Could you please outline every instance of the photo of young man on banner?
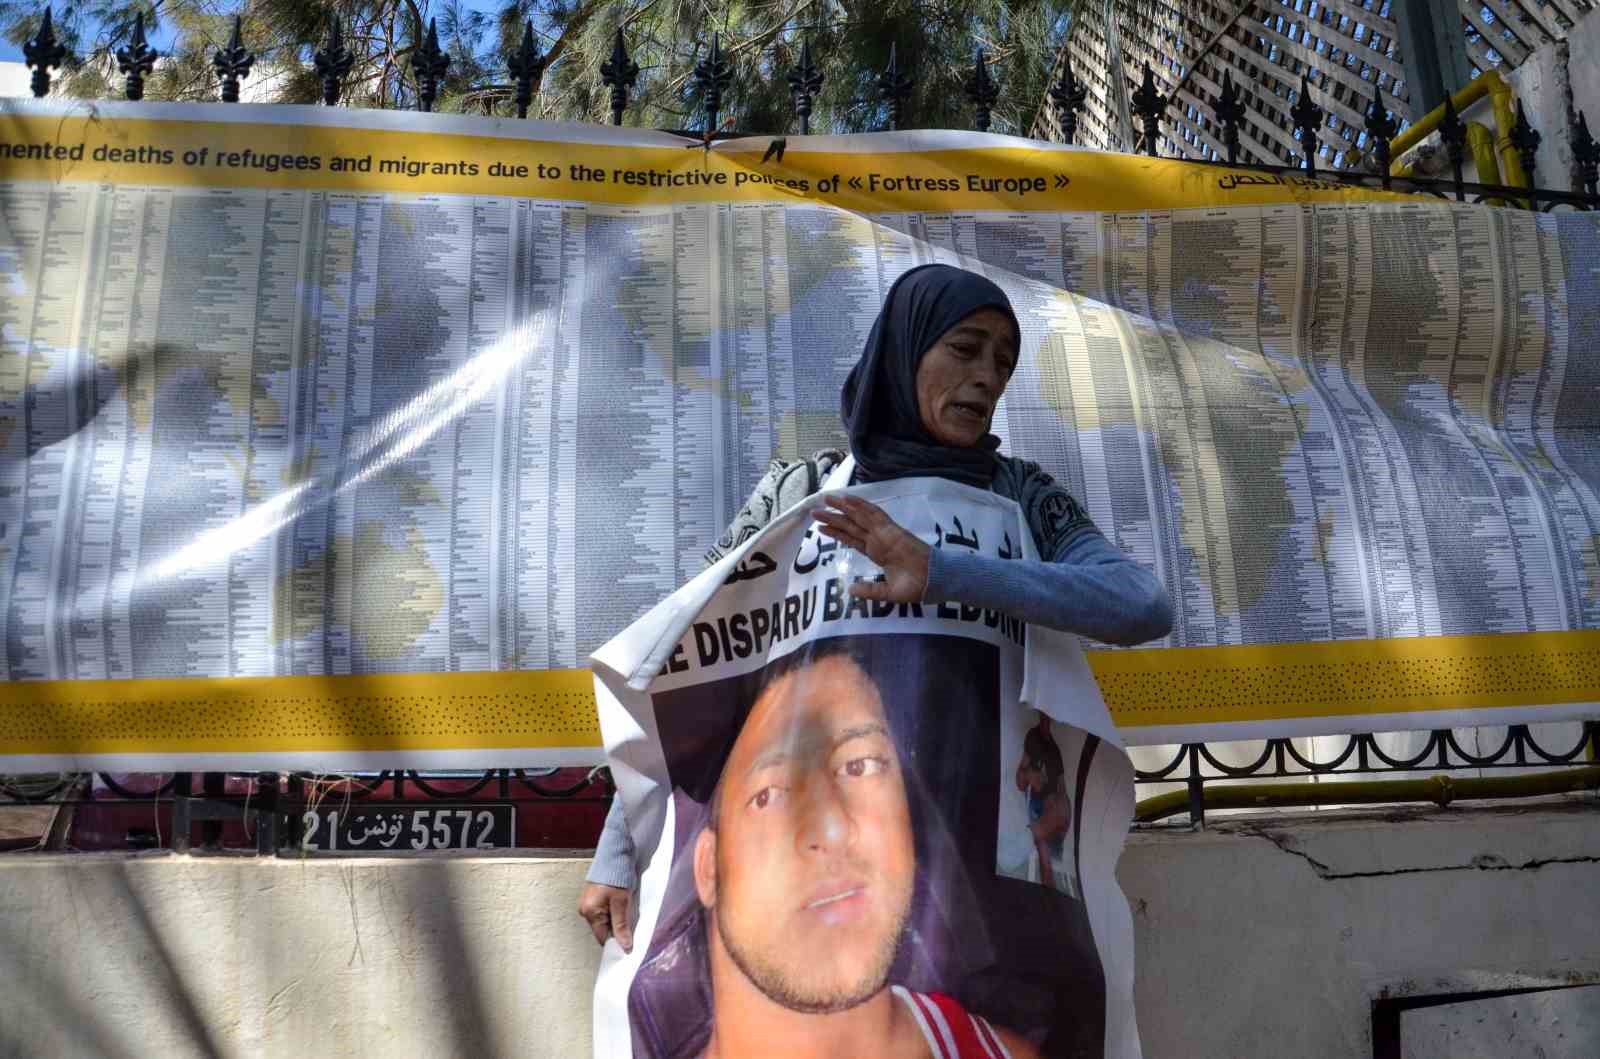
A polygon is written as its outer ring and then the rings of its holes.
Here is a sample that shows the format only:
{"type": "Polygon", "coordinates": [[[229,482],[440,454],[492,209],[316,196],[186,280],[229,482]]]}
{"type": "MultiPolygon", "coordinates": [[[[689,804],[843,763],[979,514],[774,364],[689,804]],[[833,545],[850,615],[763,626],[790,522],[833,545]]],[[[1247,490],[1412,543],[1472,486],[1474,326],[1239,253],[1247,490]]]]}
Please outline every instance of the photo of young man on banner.
{"type": "MultiPolygon", "coordinates": [[[[622,791],[645,866],[633,952],[608,947],[597,989],[596,1054],[662,1058],[761,1054],[780,1040],[786,1054],[948,1056],[1137,1055],[1131,1012],[1131,955],[1100,942],[1120,937],[1115,902],[1095,904],[1084,893],[1119,896],[1112,873],[1132,806],[1127,757],[1079,725],[1101,702],[1086,669],[1033,653],[1082,653],[1072,637],[1043,635],[994,611],[953,604],[893,604],[852,596],[849,585],[874,573],[862,554],[823,539],[803,508],[787,515],[670,598],[595,656],[601,716],[622,791]],[[1029,666],[1054,702],[1023,701],[1029,666]],[[646,821],[663,822],[654,840],[646,821]]],[[[931,538],[956,523],[979,550],[1007,548],[1023,534],[1015,503],[959,484],[923,478],[855,488],[911,532],[931,538]]]]}
{"type": "MultiPolygon", "coordinates": [[[[1012,1057],[1038,1054],[1021,1034],[966,1010],[944,991],[969,982],[983,1012],[1048,1032],[1047,1021],[992,989],[1008,923],[1022,905],[1033,907],[1044,952],[1069,952],[1088,939],[1082,908],[988,879],[968,878],[964,865],[992,849],[998,779],[998,658],[994,647],[961,637],[861,636],[812,640],[748,676],[662,697],[674,720],[682,699],[706,701],[681,753],[668,733],[681,730],[664,717],[663,734],[677,807],[678,857],[693,876],[693,899],[664,919],[630,994],[630,1014],[645,1054],[700,1054],[648,1036],[701,1031],[700,1011],[680,987],[685,977],[710,974],[710,1038],[718,1054],[749,1054],[733,1036],[742,1032],[768,1033],[799,1016],[852,1012],[862,1053],[910,1055],[930,1022],[960,1040],[1000,1042],[1012,1057]],[[749,711],[737,727],[715,724],[713,704],[749,711]],[[732,730],[733,744],[720,754],[703,740],[732,730]]],[[[1103,990],[1091,960],[1073,976],[1074,1025],[1081,1031],[1098,1030],[1103,990]]],[[[1046,964],[1034,970],[1046,977],[1069,969],[1046,964]]]]}

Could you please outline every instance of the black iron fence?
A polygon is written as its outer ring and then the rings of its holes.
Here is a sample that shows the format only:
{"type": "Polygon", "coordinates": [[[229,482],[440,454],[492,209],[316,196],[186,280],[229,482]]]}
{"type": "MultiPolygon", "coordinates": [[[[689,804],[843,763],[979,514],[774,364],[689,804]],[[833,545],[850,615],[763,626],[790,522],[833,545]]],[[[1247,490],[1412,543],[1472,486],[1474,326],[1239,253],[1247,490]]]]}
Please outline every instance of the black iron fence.
{"type": "Polygon", "coordinates": [[[1600,721],[1585,721],[1568,727],[1576,728],[1576,740],[1567,746],[1545,747],[1527,725],[1511,725],[1493,749],[1468,749],[1458,730],[1442,729],[1407,734],[1422,742],[1409,753],[1387,753],[1378,735],[1363,733],[1341,736],[1344,745],[1331,755],[1306,756],[1290,737],[1261,740],[1258,755],[1242,763],[1224,763],[1215,747],[1202,743],[1182,744],[1164,766],[1135,772],[1139,784],[1185,784],[1179,795],[1141,802],[1139,818],[1146,822],[1186,812],[1191,823],[1203,822],[1207,803],[1219,808],[1270,807],[1280,805],[1383,803],[1427,800],[1442,806],[1459,799],[1548,795],[1600,788],[1600,721]],[[1367,792],[1331,782],[1322,784],[1315,795],[1304,787],[1272,789],[1258,785],[1267,780],[1330,781],[1356,776],[1377,777],[1429,773],[1431,778],[1408,787],[1374,784],[1367,792]],[[1548,768],[1560,770],[1536,783],[1474,783],[1456,777],[1481,770],[1525,770],[1548,768]],[[1228,800],[1214,797],[1226,781],[1252,781],[1239,786],[1228,800]]]}
{"type": "MultiPolygon", "coordinates": [[[[1302,151],[1300,163],[1290,166],[1238,161],[1240,131],[1246,120],[1246,107],[1237,84],[1225,73],[1218,96],[1209,103],[1227,151],[1227,160],[1190,160],[1199,165],[1221,165],[1267,175],[1266,179],[1312,180],[1540,210],[1600,208],[1600,149],[1581,110],[1575,113],[1569,135],[1577,178],[1571,190],[1537,187],[1536,154],[1543,135],[1529,123],[1520,102],[1508,136],[1527,178],[1527,187],[1465,181],[1467,130],[1447,94],[1438,133],[1452,172],[1447,179],[1391,174],[1391,146],[1401,126],[1375,81],[1366,106],[1362,145],[1374,160],[1375,171],[1317,169],[1318,130],[1328,113],[1314,102],[1305,77],[1291,114],[1302,151]]],[[[705,141],[782,132],[722,130],[719,124],[725,100],[733,86],[733,69],[714,32],[709,51],[690,77],[703,121],[700,130],[665,130],[705,141]]],[[[435,22],[430,22],[410,51],[409,68],[418,110],[432,111],[451,61],[439,43],[435,22]]],[[[530,21],[519,45],[502,58],[510,81],[506,88],[519,118],[526,118],[548,58],[541,53],[530,21]]],[[[325,105],[337,105],[355,61],[336,18],[312,57],[325,105]]],[[[47,97],[52,85],[51,72],[69,61],[67,49],[56,39],[50,7],[46,7],[38,32],[23,47],[34,97],[47,97]]],[[[915,80],[891,46],[888,63],[873,85],[889,131],[911,127],[914,117],[907,110],[915,80]]],[[[148,44],[141,14],[135,20],[128,43],[114,52],[126,99],[139,101],[160,54],[148,44]]],[[[600,65],[601,82],[610,89],[612,124],[622,126],[640,70],[629,54],[623,30],[617,29],[610,59],[600,65]]],[[[242,42],[242,18],[236,15],[229,42],[212,55],[221,103],[235,103],[256,59],[242,42]]],[[[1074,140],[1088,89],[1064,60],[1046,99],[1067,144],[1074,140]]],[[[1154,157],[1170,99],[1158,91],[1148,63],[1129,97],[1142,128],[1142,151],[1154,157]]],[[[807,43],[802,46],[798,66],[785,73],[797,131],[808,135],[813,105],[824,81],[807,43]]],[[[975,44],[964,92],[972,107],[972,129],[988,131],[993,107],[1001,92],[982,46],[975,44]]]]}
{"type": "MultiPolygon", "coordinates": [[[[436,773],[403,769],[334,776],[304,772],[142,774],[84,773],[29,777],[0,777],[0,806],[56,806],[70,813],[122,813],[107,823],[86,826],[87,840],[69,841],[70,826],[56,824],[32,841],[13,840],[10,848],[169,848],[181,852],[249,849],[260,855],[293,856],[448,849],[591,846],[615,789],[606,768],[573,768],[436,773]],[[390,826],[389,843],[365,844],[348,830],[359,818],[390,826]],[[448,827],[430,836],[427,824],[445,814],[482,821],[482,832],[448,827]],[[494,830],[497,842],[483,843],[495,821],[491,809],[524,814],[521,822],[494,830]],[[344,844],[330,837],[339,825],[329,814],[342,814],[346,827],[344,844]],[[424,826],[420,842],[411,837],[420,820],[424,826]]],[[[1230,762],[1220,744],[1183,743],[1161,767],[1135,771],[1139,786],[1182,784],[1181,790],[1140,801],[1137,818],[1144,823],[1184,814],[1191,823],[1203,823],[1207,809],[1432,802],[1442,807],[1456,801],[1600,791],[1600,721],[1586,721],[1560,745],[1547,746],[1525,725],[1509,725],[1495,747],[1469,747],[1461,732],[1445,729],[1410,734],[1420,745],[1405,753],[1385,751],[1381,736],[1364,733],[1345,736],[1338,752],[1309,755],[1291,738],[1262,739],[1253,759],[1230,762]]]]}
{"type": "MultiPolygon", "coordinates": [[[[308,773],[198,774],[179,773],[133,784],[99,772],[100,784],[118,804],[168,805],[172,848],[189,849],[197,823],[202,847],[219,848],[225,822],[245,821],[259,854],[305,852],[308,814],[330,797],[369,808],[467,804],[487,790],[504,802],[526,792],[543,799],[609,799],[612,792],[605,770],[564,774],[548,785],[520,770],[496,769],[447,781],[426,772],[399,770],[331,780],[308,773]]],[[[1346,776],[1428,772],[1442,774],[1427,799],[1443,804],[1474,793],[1467,780],[1450,782],[1449,774],[1481,770],[1551,767],[1570,771],[1549,793],[1599,785],[1600,722],[1583,722],[1575,746],[1545,748],[1524,725],[1511,725],[1500,745],[1488,753],[1468,751],[1453,730],[1429,731],[1420,750],[1409,756],[1391,756],[1370,733],[1347,736],[1343,749],[1324,762],[1305,756],[1289,738],[1265,740],[1253,762],[1227,765],[1207,743],[1183,744],[1165,766],[1136,774],[1140,784],[1184,783],[1181,801],[1142,804],[1141,818],[1152,819],[1185,811],[1195,823],[1204,818],[1207,784],[1276,779],[1320,780],[1346,776]]],[[[1366,108],[1365,131],[1377,172],[1317,169],[1315,130],[1326,118],[1304,85],[1292,113],[1305,150],[1299,166],[1270,165],[1237,161],[1244,106],[1235,83],[1226,75],[1212,109],[1228,150],[1227,160],[1193,162],[1245,171],[1247,181],[1365,187],[1538,210],[1600,208],[1600,150],[1581,111],[1569,132],[1579,185],[1568,191],[1536,187],[1536,153],[1541,140],[1519,102],[1510,136],[1529,187],[1465,181],[1466,128],[1448,98],[1438,131],[1452,174],[1440,179],[1390,174],[1391,147],[1399,127],[1376,85],[1366,108]]],[[[699,131],[667,130],[706,141],[758,134],[720,130],[721,108],[732,86],[732,70],[714,33],[710,50],[692,73],[704,121],[699,131]]],[[[72,775],[39,779],[30,785],[0,780],[0,805],[94,805],[96,794],[91,777],[72,775]]],[[[450,63],[431,21],[409,60],[419,111],[431,111],[450,63]]],[[[504,58],[517,117],[526,118],[545,64],[530,23],[518,47],[504,58]]],[[[312,58],[325,105],[337,105],[354,61],[337,20],[312,58]]],[[[45,98],[68,53],[55,37],[48,7],[39,30],[24,48],[34,97],[45,98]]],[[[915,81],[891,47],[888,64],[874,83],[889,130],[912,127],[907,107],[915,81]]],[[[148,43],[140,15],[126,44],[114,53],[127,100],[143,100],[145,81],[160,56],[148,43]]],[[[622,126],[639,72],[620,29],[600,77],[610,91],[612,124],[622,126]]],[[[235,103],[256,59],[241,43],[241,21],[236,16],[229,42],[213,54],[220,102],[235,103]]],[[[1065,142],[1072,143],[1088,90],[1065,61],[1047,95],[1065,142]]],[[[805,44],[797,67],[786,74],[797,130],[806,135],[823,76],[805,44]]],[[[1158,93],[1148,65],[1130,97],[1143,129],[1143,152],[1153,157],[1169,100],[1158,93]]],[[[975,131],[986,131],[1000,89],[979,46],[965,86],[975,131]]],[[[1304,804],[1304,797],[1259,795],[1259,804],[1304,804]]],[[[1327,802],[1348,801],[1355,790],[1329,785],[1327,802]]],[[[1408,800],[1401,791],[1384,789],[1396,801],[1408,800]]]]}

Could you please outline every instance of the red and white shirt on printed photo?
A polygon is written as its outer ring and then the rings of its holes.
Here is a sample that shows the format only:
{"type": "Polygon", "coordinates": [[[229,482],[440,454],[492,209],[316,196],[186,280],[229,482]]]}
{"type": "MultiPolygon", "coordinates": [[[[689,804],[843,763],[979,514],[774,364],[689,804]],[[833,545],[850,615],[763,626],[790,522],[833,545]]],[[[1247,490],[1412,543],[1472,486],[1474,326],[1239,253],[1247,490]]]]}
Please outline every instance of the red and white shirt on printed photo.
{"type": "Polygon", "coordinates": [[[991,1025],[984,1018],[967,1012],[956,1000],[943,994],[914,992],[897,985],[891,987],[893,994],[906,1004],[916,1021],[935,1059],[1012,1059],[991,1025]]]}

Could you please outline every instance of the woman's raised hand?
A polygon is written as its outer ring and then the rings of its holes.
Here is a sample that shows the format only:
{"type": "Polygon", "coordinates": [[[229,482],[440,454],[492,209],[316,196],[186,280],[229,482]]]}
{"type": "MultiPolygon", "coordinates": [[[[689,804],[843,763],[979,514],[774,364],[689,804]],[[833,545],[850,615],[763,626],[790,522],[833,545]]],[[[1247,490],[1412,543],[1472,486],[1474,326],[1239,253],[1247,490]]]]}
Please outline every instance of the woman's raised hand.
{"type": "Polygon", "coordinates": [[[881,602],[920,603],[927,589],[930,547],[898,524],[879,506],[854,496],[829,494],[821,497],[822,506],[810,512],[825,535],[865,555],[884,570],[884,581],[856,581],[848,587],[851,595],[881,602]]]}

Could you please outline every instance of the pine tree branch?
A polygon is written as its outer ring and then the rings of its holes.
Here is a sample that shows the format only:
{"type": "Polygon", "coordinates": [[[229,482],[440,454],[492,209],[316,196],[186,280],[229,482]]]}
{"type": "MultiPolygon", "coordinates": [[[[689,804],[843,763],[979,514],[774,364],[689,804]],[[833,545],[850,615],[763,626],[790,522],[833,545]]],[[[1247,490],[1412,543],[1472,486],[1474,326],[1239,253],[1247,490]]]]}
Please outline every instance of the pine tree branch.
{"type": "MultiPolygon", "coordinates": [[[[585,4],[576,10],[563,27],[560,35],[545,54],[545,61],[539,72],[540,75],[534,86],[536,91],[542,82],[544,71],[568,50],[574,37],[581,33],[586,25],[601,8],[605,6],[605,0],[588,0],[585,4]]],[[[639,14],[654,4],[653,0],[639,14]]]]}
{"type": "MultiPolygon", "coordinates": [[[[754,47],[762,46],[768,43],[788,27],[789,23],[803,11],[814,4],[814,0],[800,0],[797,4],[779,20],[769,27],[742,41],[737,42],[724,49],[724,56],[729,57],[736,56],[754,47]]],[[[691,68],[670,81],[667,86],[669,90],[680,92],[694,72],[691,68]]]]}

